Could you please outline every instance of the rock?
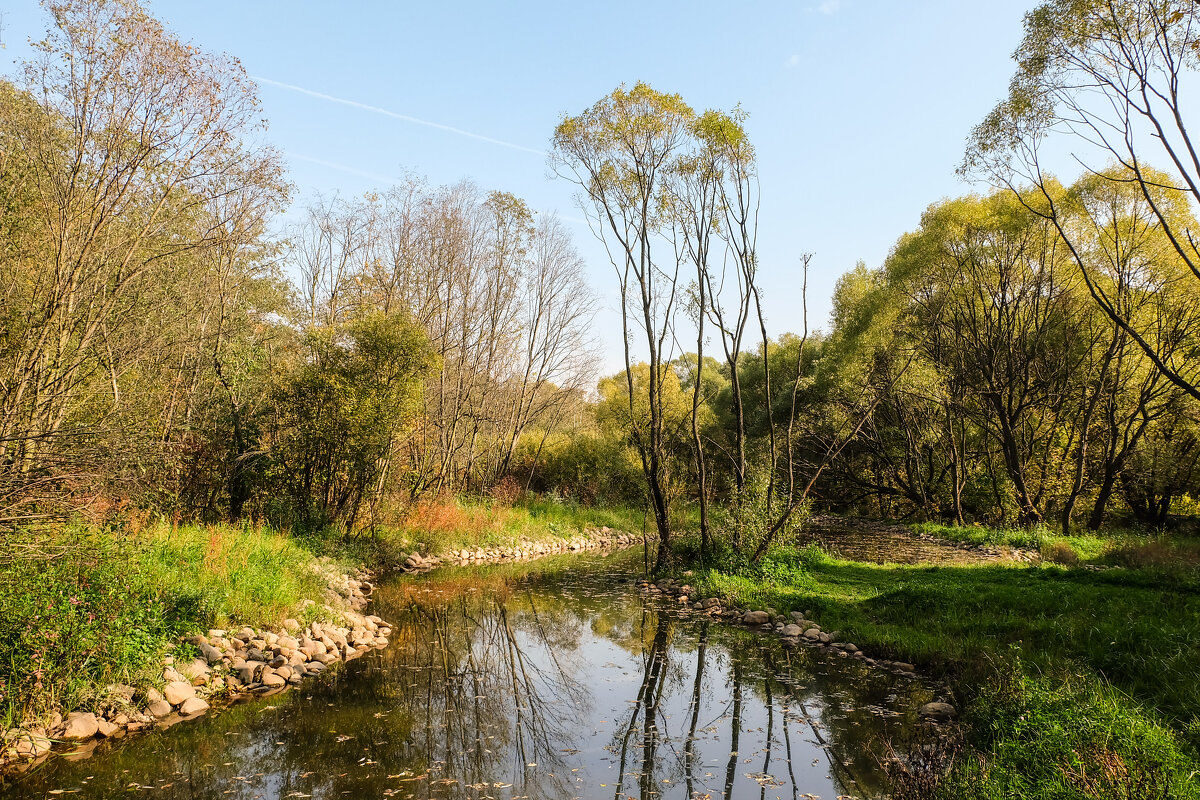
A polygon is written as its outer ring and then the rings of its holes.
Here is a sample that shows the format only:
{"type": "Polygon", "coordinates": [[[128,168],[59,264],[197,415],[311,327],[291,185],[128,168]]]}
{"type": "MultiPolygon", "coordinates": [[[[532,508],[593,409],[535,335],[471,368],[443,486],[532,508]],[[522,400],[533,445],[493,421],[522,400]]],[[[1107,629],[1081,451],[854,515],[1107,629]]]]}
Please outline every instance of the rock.
{"type": "Polygon", "coordinates": [[[916,670],[915,666],[911,664],[897,661],[892,664],[895,669],[906,672],[915,672],[916,670]]]}
{"type": "Polygon", "coordinates": [[[842,649],[850,653],[855,653],[859,652],[859,648],[855,644],[851,643],[845,643],[842,645],[842,649]]]}
{"type": "Polygon", "coordinates": [[[805,619],[805,615],[801,612],[797,611],[790,612],[790,617],[792,621],[798,623],[802,623],[805,619]]]}
{"type": "Polygon", "coordinates": [[[135,687],[125,684],[111,684],[105,688],[105,694],[114,698],[118,698],[126,703],[131,703],[136,693],[135,687]]]}
{"type": "Polygon", "coordinates": [[[770,622],[770,615],[765,611],[748,611],[743,617],[743,623],[747,625],[761,625],[770,622]]]}
{"type": "Polygon", "coordinates": [[[804,631],[803,636],[807,641],[819,641],[822,634],[818,628],[809,628],[808,630],[804,631]]]}
{"type": "Polygon", "coordinates": [[[799,625],[793,624],[788,624],[782,628],[782,635],[789,637],[797,637],[803,634],[803,630],[799,625]]]}
{"type": "Polygon", "coordinates": [[[272,689],[286,685],[286,678],[278,674],[272,669],[264,669],[261,679],[262,684],[272,689]]]}
{"type": "Polygon", "coordinates": [[[96,735],[98,731],[98,720],[94,714],[83,712],[73,712],[67,715],[65,730],[62,734],[62,738],[69,741],[81,741],[89,739],[96,735]]]}
{"type": "Polygon", "coordinates": [[[942,702],[931,702],[922,706],[919,711],[920,716],[936,721],[945,721],[954,718],[957,714],[955,707],[948,703],[942,702]]]}
{"type": "Polygon", "coordinates": [[[259,647],[250,647],[243,656],[247,662],[255,661],[260,662],[266,662],[268,659],[259,647]]]}
{"type": "Polygon", "coordinates": [[[200,698],[192,697],[184,701],[179,708],[180,713],[188,716],[197,714],[209,709],[209,704],[200,698]]]}
{"type": "Polygon", "coordinates": [[[110,737],[119,730],[119,726],[103,718],[97,718],[97,731],[100,736],[106,738],[110,737]]]}
{"type": "Polygon", "coordinates": [[[164,698],[173,706],[178,706],[186,700],[195,696],[195,688],[189,682],[181,681],[174,681],[165,685],[164,692],[164,698]]]}
{"type": "Polygon", "coordinates": [[[160,718],[166,717],[172,713],[172,707],[165,699],[161,699],[150,702],[147,708],[148,713],[153,717],[160,718]]]}
{"type": "Polygon", "coordinates": [[[304,666],[306,674],[318,674],[326,669],[326,664],[320,661],[315,660],[307,663],[304,666]]]}
{"type": "Polygon", "coordinates": [[[297,620],[290,618],[284,620],[283,627],[288,631],[292,633],[298,632],[301,626],[297,620]]]}
{"type": "Polygon", "coordinates": [[[247,685],[256,682],[266,665],[260,661],[249,661],[236,669],[237,677],[242,684],[247,685]]]}
{"type": "Polygon", "coordinates": [[[218,664],[222,659],[222,655],[220,650],[210,644],[205,643],[199,646],[199,650],[202,656],[209,665],[218,664]]]}
{"type": "Polygon", "coordinates": [[[49,752],[51,748],[51,741],[45,736],[28,732],[21,732],[13,745],[15,753],[19,758],[38,758],[49,752]]]}

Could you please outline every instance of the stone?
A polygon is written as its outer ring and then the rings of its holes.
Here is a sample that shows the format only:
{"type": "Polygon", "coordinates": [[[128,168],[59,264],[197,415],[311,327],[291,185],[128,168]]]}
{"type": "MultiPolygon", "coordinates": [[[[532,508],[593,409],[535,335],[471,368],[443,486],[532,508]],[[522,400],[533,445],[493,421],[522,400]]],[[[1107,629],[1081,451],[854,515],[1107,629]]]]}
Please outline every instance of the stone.
{"type": "Polygon", "coordinates": [[[179,708],[180,713],[186,716],[194,715],[202,712],[208,710],[209,704],[200,698],[192,697],[184,701],[179,708]]]}
{"type": "Polygon", "coordinates": [[[236,669],[237,677],[242,684],[247,685],[256,682],[266,665],[260,661],[249,661],[236,669]]]}
{"type": "Polygon", "coordinates": [[[261,679],[262,684],[272,689],[286,685],[286,678],[280,675],[270,668],[264,670],[261,679]]]}
{"type": "Polygon", "coordinates": [[[844,643],[841,648],[850,653],[855,653],[859,652],[859,648],[855,644],[851,643],[844,643]]]}
{"type": "Polygon", "coordinates": [[[148,705],[147,710],[152,717],[159,718],[166,717],[172,713],[172,706],[164,699],[153,701],[148,705]]]}
{"type": "Polygon", "coordinates": [[[45,736],[28,732],[21,732],[14,744],[14,751],[19,758],[38,758],[49,752],[51,748],[51,741],[45,736]]]}
{"type": "Polygon", "coordinates": [[[173,706],[178,706],[186,700],[195,696],[195,688],[189,682],[181,681],[174,681],[164,686],[164,698],[173,706]]]}
{"type": "Polygon", "coordinates": [[[747,625],[758,625],[767,624],[770,620],[770,615],[765,611],[748,611],[743,617],[743,623],[747,625]]]}
{"type": "Polygon", "coordinates": [[[803,630],[799,625],[793,624],[788,624],[782,628],[782,635],[789,637],[797,637],[803,634],[803,630]]]}
{"type": "Polygon", "coordinates": [[[809,641],[819,641],[821,636],[820,630],[816,628],[811,628],[803,632],[804,638],[809,641]]]}
{"type": "Polygon", "coordinates": [[[260,648],[256,647],[249,647],[244,655],[247,662],[255,661],[260,662],[267,662],[267,658],[260,648]]]}
{"type": "Polygon", "coordinates": [[[218,664],[222,659],[222,652],[210,644],[205,643],[199,646],[199,650],[202,656],[209,665],[218,664]]]}
{"type": "Polygon", "coordinates": [[[897,661],[898,662],[893,662],[893,667],[898,670],[906,672],[915,672],[916,670],[915,666],[911,664],[897,661]]]}
{"type": "Polygon", "coordinates": [[[314,660],[309,662],[304,665],[306,675],[309,674],[318,674],[324,670],[325,670],[327,665],[323,662],[314,660]]]}
{"type": "Polygon", "coordinates": [[[103,718],[97,718],[97,733],[102,737],[107,738],[111,736],[119,730],[119,726],[103,718]]]}
{"type": "Polygon", "coordinates": [[[283,626],[287,631],[293,633],[298,632],[301,626],[298,621],[292,618],[284,619],[283,626]]]}
{"type": "Polygon", "coordinates": [[[802,623],[805,619],[805,615],[801,612],[797,611],[790,612],[791,621],[798,623],[802,623]]]}
{"type": "Polygon", "coordinates": [[[925,704],[920,708],[919,713],[922,717],[936,721],[944,721],[952,719],[957,715],[957,710],[951,704],[943,702],[931,702],[925,704]]]}
{"type": "Polygon", "coordinates": [[[111,684],[105,688],[105,694],[114,698],[118,698],[126,703],[131,703],[136,692],[135,687],[125,684],[111,684]]]}
{"type": "Polygon", "coordinates": [[[81,741],[89,739],[96,735],[98,731],[98,720],[94,714],[85,712],[73,712],[67,715],[65,730],[62,734],[62,738],[69,741],[81,741]]]}

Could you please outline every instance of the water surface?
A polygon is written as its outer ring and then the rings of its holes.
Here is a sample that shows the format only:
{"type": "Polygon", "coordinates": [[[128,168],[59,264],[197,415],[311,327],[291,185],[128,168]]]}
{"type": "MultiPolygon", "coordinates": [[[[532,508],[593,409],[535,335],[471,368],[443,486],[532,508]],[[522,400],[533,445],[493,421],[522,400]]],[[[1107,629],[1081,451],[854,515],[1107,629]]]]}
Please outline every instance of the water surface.
{"type": "Polygon", "coordinates": [[[566,800],[573,798],[798,798],[877,797],[885,791],[878,758],[884,738],[900,738],[916,724],[916,709],[932,695],[922,684],[819,650],[786,647],[775,638],[714,622],[635,591],[641,555],[630,550],[609,557],[568,555],[524,565],[454,569],[384,581],[376,590],[373,611],[396,625],[390,645],[289,692],[245,702],[169,728],[102,745],[86,760],[53,758],[25,774],[0,780],[0,796],[16,799],[56,796],[186,798],[440,798],[566,800]]]}

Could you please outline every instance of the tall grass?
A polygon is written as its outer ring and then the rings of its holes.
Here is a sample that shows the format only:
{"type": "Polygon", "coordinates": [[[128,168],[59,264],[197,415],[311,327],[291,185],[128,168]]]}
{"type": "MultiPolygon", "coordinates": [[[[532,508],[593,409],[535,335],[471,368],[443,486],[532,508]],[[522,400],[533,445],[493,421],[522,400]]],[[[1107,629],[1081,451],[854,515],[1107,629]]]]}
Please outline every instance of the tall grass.
{"type": "Polygon", "coordinates": [[[109,683],[140,683],[152,678],[167,647],[185,633],[234,622],[253,625],[277,623],[305,597],[319,598],[323,583],[313,568],[314,556],[293,540],[262,528],[221,526],[175,527],[161,522],[135,532],[119,528],[97,530],[79,524],[48,534],[23,534],[5,543],[6,560],[0,566],[0,715],[7,723],[55,706],[71,709],[99,702],[101,689],[109,683]]]}

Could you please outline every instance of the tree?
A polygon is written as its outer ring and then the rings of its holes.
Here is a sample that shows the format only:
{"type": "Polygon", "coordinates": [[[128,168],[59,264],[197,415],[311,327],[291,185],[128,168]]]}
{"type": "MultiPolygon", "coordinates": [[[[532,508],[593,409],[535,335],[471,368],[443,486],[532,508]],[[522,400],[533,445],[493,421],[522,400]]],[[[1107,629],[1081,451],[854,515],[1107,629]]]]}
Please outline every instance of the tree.
{"type": "Polygon", "coordinates": [[[679,275],[680,263],[673,249],[658,238],[671,222],[672,193],[669,187],[674,163],[687,146],[693,111],[678,95],[659,93],[643,82],[629,89],[622,86],[576,117],[564,117],[554,132],[552,161],[562,174],[568,175],[582,190],[581,202],[599,236],[606,245],[619,282],[630,431],[642,463],[659,541],[656,569],[664,567],[670,556],[671,529],[668,492],[667,423],[664,411],[664,382],[670,374],[668,349],[680,296],[679,275]],[[644,417],[634,413],[634,358],[631,337],[639,329],[647,360],[647,412],[644,417]]]}
{"type": "Polygon", "coordinates": [[[376,311],[338,327],[315,328],[307,334],[304,357],[280,381],[274,397],[276,413],[271,451],[276,479],[293,502],[299,520],[309,525],[337,522],[353,528],[362,509],[380,496],[400,435],[418,414],[423,379],[435,362],[426,334],[401,314],[386,315],[376,311]]]}
{"type": "Polygon", "coordinates": [[[1200,60],[1200,8],[1189,0],[1050,0],[1025,15],[1025,38],[1015,54],[1018,66],[1007,96],[973,132],[961,172],[989,179],[1021,195],[1017,185],[1028,182],[1041,190],[1042,198],[1029,206],[1054,224],[1078,266],[1092,300],[1145,354],[1165,377],[1191,397],[1200,401],[1200,344],[1180,348],[1168,339],[1152,337],[1109,290],[1109,285],[1095,274],[1076,231],[1068,223],[1070,212],[1061,205],[1042,166],[1041,147],[1048,139],[1064,140],[1072,146],[1072,156],[1092,174],[1115,184],[1129,182],[1140,194],[1165,237],[1173,257],[1160,267],[1173,270],[1173,306],[1186,308],[1200,299],[1200,257],[1194,224],[1180,224],[1172,208],[1200,201],[1200,159],[1186,119],[1186,75],[1200,60]],[[1171,165],[1171,173],[1155,172],[1147,164],[1156,157],[1171,165]],[[1187,197],[1172,202],[1171,195],[1187,197]],[[1120,169],[1108,169],[1114,160],[1120,169]]]}

